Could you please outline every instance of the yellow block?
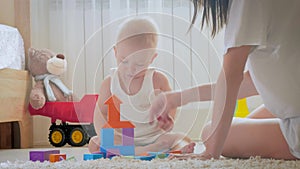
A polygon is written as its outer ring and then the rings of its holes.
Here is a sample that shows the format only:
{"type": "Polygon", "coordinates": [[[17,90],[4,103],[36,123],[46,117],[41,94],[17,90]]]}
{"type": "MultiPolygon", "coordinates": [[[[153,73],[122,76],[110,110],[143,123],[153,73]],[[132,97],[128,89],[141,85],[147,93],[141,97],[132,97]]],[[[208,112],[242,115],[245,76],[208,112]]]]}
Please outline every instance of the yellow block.
{"type": "Polygon", "coordinates": [[[250,114],[249,110],[248,109],[247,102],[246,98],[242,99],[239,99],[237,102],[237,106],[235,111],[235,115],[233,116],[238,117],[239,117],[243,118],[250,114]]]}

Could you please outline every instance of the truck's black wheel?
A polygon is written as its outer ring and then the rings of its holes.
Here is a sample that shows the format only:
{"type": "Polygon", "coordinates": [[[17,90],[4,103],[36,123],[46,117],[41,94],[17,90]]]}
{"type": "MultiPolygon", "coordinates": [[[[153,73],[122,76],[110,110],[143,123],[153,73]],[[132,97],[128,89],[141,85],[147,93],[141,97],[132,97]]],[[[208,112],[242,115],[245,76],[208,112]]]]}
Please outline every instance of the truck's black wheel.
{"type": "Polygon", "coordinates": [[[49,139],[50,144],[56,147],[61,147],[65,145],[66,143],[66,135],[63,129],[56,127],[51,130],[50,131],[48,139],[49,139]]]}
{"type": "Polygon", "coordinates": [[[86,144],[88,139],[87,137],[87,133],[80,127],[76,127],[74,128],[70,131],[68,143],[72,146],[74,146],[78,147],[82,146],[86,144]]]}

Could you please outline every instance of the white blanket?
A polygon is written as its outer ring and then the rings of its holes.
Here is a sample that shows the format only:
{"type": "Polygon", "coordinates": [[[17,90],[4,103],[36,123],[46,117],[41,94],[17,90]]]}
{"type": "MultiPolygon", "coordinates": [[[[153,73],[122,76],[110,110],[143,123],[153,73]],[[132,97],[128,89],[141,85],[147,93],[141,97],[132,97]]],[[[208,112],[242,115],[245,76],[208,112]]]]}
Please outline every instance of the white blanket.
{"type": "Polygon", "coordinates": [[[0,24],[0,69],[7,68],[17,69],[21,70],[24,69],[25,65],[25,60],[24,43],[22,37],[19,32],[16,28],[5,25],[0,24]]]}

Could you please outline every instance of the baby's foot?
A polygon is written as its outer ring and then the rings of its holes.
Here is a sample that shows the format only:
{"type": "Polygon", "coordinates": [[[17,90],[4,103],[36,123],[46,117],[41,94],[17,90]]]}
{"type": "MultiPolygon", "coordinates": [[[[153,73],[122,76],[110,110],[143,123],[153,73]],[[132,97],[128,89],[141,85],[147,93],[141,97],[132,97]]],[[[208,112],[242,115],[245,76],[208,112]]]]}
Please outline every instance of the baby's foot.
{"type": "Polygon", "coordinates": [[[184,146],[181,150],[182,154],[191,153],[195,152],[194,151],[194,149],[195,143],[189,143],[188,145],[184,146]]]}

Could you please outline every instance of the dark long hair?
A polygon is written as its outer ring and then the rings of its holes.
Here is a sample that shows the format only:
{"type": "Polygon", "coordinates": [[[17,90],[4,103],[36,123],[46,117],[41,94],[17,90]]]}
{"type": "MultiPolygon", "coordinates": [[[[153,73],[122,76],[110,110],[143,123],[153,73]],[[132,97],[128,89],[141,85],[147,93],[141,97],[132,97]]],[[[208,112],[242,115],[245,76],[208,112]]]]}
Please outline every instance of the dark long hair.
{"type": "Polygon", "coordinates": [[[203,7],[202,19],[201,24],[201,28],[202,30],[205,22],[208,25],[212,24],[212,28],[211,35],[213,37],[220,31],[227,22],[228,6],[229,0],[192,0],[193,2],[194,8],[194,12],[191,24],[191,27],[195,23],[199,10],[203,7]]]}

